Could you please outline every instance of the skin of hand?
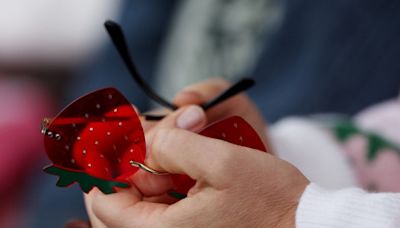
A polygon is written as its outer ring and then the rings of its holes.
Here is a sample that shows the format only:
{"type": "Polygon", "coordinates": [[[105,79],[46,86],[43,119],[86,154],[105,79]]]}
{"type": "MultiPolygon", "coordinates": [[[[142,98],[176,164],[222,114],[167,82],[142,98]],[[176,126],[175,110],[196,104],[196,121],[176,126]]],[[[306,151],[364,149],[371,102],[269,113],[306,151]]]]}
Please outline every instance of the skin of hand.
{"type": "Polygon", "coordinates": [[[196,185],[188,192],[188,197],[177,202],[166,194],[172,184],[169,176],[158,176],[141,171],[132,176],[129,180],[132,186],[128,189],[118,189],[117,193],[105,195],[96,189],[85,195],[85,202],[92,226],[97,228],[108,227],[255,227],[295,227],[295,213],[300,198],[305,188],[308,184],[308,180],[292,165],[269,154],[255,150],[231,144],[220,140],[208,138],[192,132],[203,127],[207,124],[207,116],[200,107],[192,105],[183,107],[165,118],[146,132],[147,147],[149,155],[146,159],[146,164],[156,170],[177,174],[185,174],[196,180],[196,185]]]}
{"type": "MultiPolygon", "coordinates": [[[[237,115],[243,118],[254,128],[271,153],[271,147],[269,147],[266,133],[267,125],[256,106],[245,93],[240,93],[210,109],[206,112],[208,124],[234,115],[237,115]]],[[[179,107],[194,104],[200,105],[212,99],[230,87],[230,83],[224,79],[215,78],[191,85],[178,92],[173,101],[173,103],[179,107]]],[[[146,131],[156,125],[158,122],[150,121],[142,121],[142,125],[146,131]]],[[[152,113],[169,113],[166,110],[162,111],[159,110],[152,113]]]]}

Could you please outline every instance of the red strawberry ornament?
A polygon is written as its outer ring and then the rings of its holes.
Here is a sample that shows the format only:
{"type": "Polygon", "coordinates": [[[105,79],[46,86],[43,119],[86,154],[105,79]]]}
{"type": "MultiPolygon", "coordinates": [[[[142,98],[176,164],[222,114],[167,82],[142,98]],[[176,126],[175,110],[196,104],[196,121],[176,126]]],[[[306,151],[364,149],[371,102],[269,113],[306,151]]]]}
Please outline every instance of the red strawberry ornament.
{"type": "Polygon", "coordinates": [[[106,88],[94,92],[80,98],[68,106],[50,122],[44,130],[45,138],[44,142],[47,155],[54,165],[46,168],[46,172],[60,176],[57,186],[67,186],[77,181],[84,192],[88,192],[95,185],[105,193],[112,193],[114,187],[129,187],[124,179],[136,172],[138,168],[131,165],[129,161],[135,161],[143,164],[145,157],[145,139],[139,118],[132,106],[122,94],[113,88],[106,88]]]}
{"type": "MultiPolygon", "coordinates": [[[[146,149],[144,134],[139,118],[134,108],[120,92],[112,88],[106,88],[91,93],[78,99],[68,106],[52,120],[44,124],[42,131],[45,135],[45,149],[49,158],[54,164],[44,169],[47,173],[59,176],[57,186],[63,187],[71,185],[75,182],[79,183],[82,190],[87,193],[96,185],[102,192],[107,194],[115,192],[115,187],[129,187],[125,179],[135,173],[139,169],[131,163],[144,164],[146,149]]],[[[212,124],[200,132],[201,135],[260,150],[267,151],[258,135],[248,123],[240,117],[235,116],[212,124]]],[[[173,192],[181,196],[185,195],[195,182],[186,175],[172,175],[175,186],[173,192]]]]}

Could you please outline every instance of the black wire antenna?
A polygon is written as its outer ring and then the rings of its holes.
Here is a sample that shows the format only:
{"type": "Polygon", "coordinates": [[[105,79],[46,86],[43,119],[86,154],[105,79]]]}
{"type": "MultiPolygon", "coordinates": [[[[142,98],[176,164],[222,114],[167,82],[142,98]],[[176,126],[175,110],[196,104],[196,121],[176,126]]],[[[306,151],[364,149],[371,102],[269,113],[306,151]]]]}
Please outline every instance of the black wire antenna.
{"type": "MultiPolygon", "coordinates": [[[[148,96],[156,102],[165,107],[171,110],[175,110],[179,108],[178,107],[160,96],[146,83],[140,75],[130,55],[126,40],[122,30],[119,24],[111,20],[107,20],[104,24],[107,31],[112,41],[119,53],[134,80],[138,85],[145,93],[148,96]]],[[[255,83],[253,79],[247,78],[243,78],[214,98],[200,106],[205,110],[207,110],[239,93],[244,91],[252,87],[255,83]]],[[[160,120],[166,116],[160,115],[161,116],[153,115],[144,115],[147,120],[160,120]]]]}

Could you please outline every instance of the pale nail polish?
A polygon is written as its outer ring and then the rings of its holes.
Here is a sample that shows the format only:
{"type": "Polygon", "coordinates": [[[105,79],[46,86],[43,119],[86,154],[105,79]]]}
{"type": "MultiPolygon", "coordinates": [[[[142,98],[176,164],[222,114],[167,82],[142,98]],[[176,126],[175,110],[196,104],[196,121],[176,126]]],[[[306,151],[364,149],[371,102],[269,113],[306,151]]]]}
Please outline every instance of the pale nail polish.
{"type": "Polygon", "coordinates": [[[202,122],[205,117],[204,111],[198,106],[189,106],[183,113],[182,112],[178,118],[176,123],[177,127],[184,129],[190,130],[197,126],[198,124],[202,122]]]}

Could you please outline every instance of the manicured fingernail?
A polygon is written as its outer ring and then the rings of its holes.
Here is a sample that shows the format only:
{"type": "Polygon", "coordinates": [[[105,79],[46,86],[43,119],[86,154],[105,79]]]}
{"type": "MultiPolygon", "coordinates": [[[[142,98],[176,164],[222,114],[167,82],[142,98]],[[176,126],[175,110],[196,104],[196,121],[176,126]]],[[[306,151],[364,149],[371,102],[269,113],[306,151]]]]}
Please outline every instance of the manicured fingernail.
{"type": "Polygon", "coordinates": [[[198,106],[191,106],[185,109],[183,113],[181,113],[177,120],[176,125],[177,123],[177,127],[184,129],[191,130],[195,128],[197,126],[205,119],[205,115],[203,110],[198,106]]]}

